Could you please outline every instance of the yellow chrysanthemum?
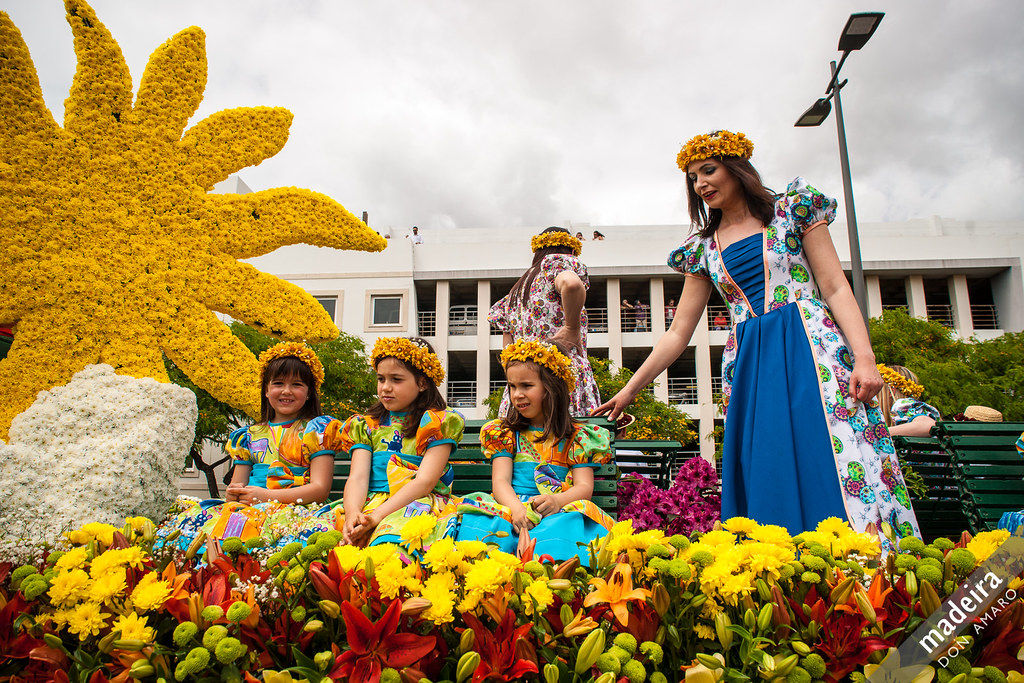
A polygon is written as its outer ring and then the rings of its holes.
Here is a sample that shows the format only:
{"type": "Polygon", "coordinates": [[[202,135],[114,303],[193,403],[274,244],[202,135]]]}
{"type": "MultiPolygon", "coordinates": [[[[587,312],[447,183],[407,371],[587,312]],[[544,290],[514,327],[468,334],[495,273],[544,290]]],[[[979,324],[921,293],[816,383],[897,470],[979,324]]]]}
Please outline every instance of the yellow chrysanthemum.
{"type": "Polygon", "coordinates": [[[531,238],[531,249],[534,253],[541,249],[550,247],[559,246],[569,247],[572,251],[574,256],[579,256],[582,251],[582,242],[573,235],[567,232],[557,231],[553,231],[536,235],[531,238]]]}
{"type": "Polygon", "coordinates": [[[425,581],[421,596],[431,601],[431,606],[421,614],[423,618],[437,625],[448,623],[454,621],[453,610],[455,605],[454,593],[457,583],[454,575],[446,572],[432,575],[425,581]]]}
{"type": "Polygon", "coordinates": [[[381,563],[375,566],[374,578],[377,582],[381,596],[388,600],[392,600],[398,596],[404,582],[404,568],[402,563],[398,556],[393,555],[381,563]]]}
{"type": "Polygon", "coordinates": [[[128,548],[109,550],[94,558],[90,566],[90,574],[92,578],[97,579],[109,572],[128,566],[136,568],[141,568],[145,559],[145,553],[136,546],[129,546],[128,548]]]}
{"type": "Polygon", "coordinates": [[[123,569],[112,569],[94,580],[90,588],[89,595],[92,600],[102,603],[106,602],[121,594],[126,588],[126,571],[123,569]]]}
{"type": "Polygon", "coordinates": [[[88,560],[89,554],[85,548],[73,548],[60,557],[54,565],[58,570],[69,571],[73,569],[78,569],[83,567],[88,560]]]}
{"type": "Polygon", "coordinates": [[[387,357],[397,358],[420,370],[425,376],[438,385],[444,381],[445,370],[438,356],[428,348],[413,340],[399,337],[380,337],[375,343],[370,355],[371,363],[374,369],[380,361],[387,357]]]}
{"type": "Polygon", "coordinates": [[[776,525],[759,525],[748,533],[749,538],[755,541],[783,546],[792,546],[792,539],[786,528],[776,525]]]}
{"type": "Polygon", "coordinates": [[[133,103],[131,77],[119,46],[85,0],[65,0],[78,61],[61,128],[47,109],[29,51],[7,13],[0,13],[0,105],[3,117],[0,144],[0,325],[15,325],[15,344],[0,365],[0,438],[5,438],[12,418],[30,405],[40,390],[66,383],[75,372],[92,363],[107,362],[124,374],[168,381],[162,355],[170,357],[192,380],[219,399],[256,415],[259,406],[257,360],[212,312],[221,311],[281,338],[318,340],[334,338],[338,331],[328,315],[305,290],[237,261],[301,242],[343,249],[382,251],[387,242],[329,197],[292,187],[245,194],[207,194],[214,184],[279,152],[286,140],[292,114],[282,108],[238,108],[217,113],[184,130],[202,100],[207,70],[204,32],[197,27],[185,28],[158,48],[149,61],[133,103]]]}
{"type": "Polygon", "coordinates": [[[466,541],[456,541],[455,546],[456,550],[461,553],[467,558],[475,558],[487,551],[488,545],[482,541],[472,540],[468,540],[466,541]]]}
{"type": "Polygon", "coordinates": [[[500,361],[503,368],[507,369],[510,363],[514,361],[535,363],[546,367],[557,377],[561,378],[566,384],[570,394],[574,391],[576,379],[570,360],[556,346],[538,341],[526,339],[518,339],[504,349],[500,355],[500,361]]]}
{"type": "Polygon", "coordinates": [[[983,532],[978,534],[966,545],[966,549],[972,553],[979,562],[985,561],[994,552],[998,549],[1000,545],[1008,539],[1010,535],[1010,531],[1003,529],[999,529],[991,531],[983,532]]]}
{"type": "Polygon", "coordinates": [[[134,612],[124,615],[120,615],[113,625],[113,631],[120,631],[120,638],[125,639],[140,640],[148,643],[152,642],[155,634],[154,629],[146,625],[148,617],[141,617],[134,612]]]}
{"type": "Polygon", "coordinates": [[[839,538],[843,537],[854,532],[847,521],[833,516],[825,519],[818,523],[815,530],[822,533],[830,533],[839,538]]]}
{"type": "Polygon", "coordinates": [[[162,607],[170,596],[170,586],[164,581],[160,580],[156,573],[147,573],[131,593],[132,604],[137,611],[143,612],[162,607]]]}
{"type": "Polygon", "coordinates": [[[736,536],[728,531],[723,529],[710,531],[702,535],[699,540],[703,544],[710,546],[731,545],[736,543],[736,536]]]}
{"type": "Polygon", "coordinates": [[[425,552],[423,556],[423,564],[435,572],[454,569],[460,565],[463,560],[463,553],[457,550],[454,540],[450,538],[443,538],[433,543],[425,552]]]}
{"type": "Polygon", "coordinates": [[[511,580],[513,570],[509,565],[496,559],[489,557],[475,562],[465,577],[464,586],[466,591],[476,591],[485,594],[490,594],[511,580]]]}
{"type": "Polygon", "coordinates": [[[845,557],[851,554],[861,555],[867,557],[873,557],[881,554],[881,545],[879,537],[875,534],[863,533],[853,533],[845,536],[838,541],[838,548],[832,552],[836,557],[845,557]]]}
{"type": "Polygon", "coordinates": [[[554,599],[554,594],[548,586],[546,579],[540,579],[534,581],[526,587],[523,603],[524,608],[527,615],[534,615],[535,609],[539,613],[547,609],[552,603],[554,599]]]}
{"type": "Polygon", "coordinates": [[[348,545],[344,545],[335,547],[334,552],[342,570],[348,572],[362,565],[365,561],[365,556],[362,550],[356,546],[348,545]]]}
{"type": "MultiPolygon", "coordinates": [[[[92,522],[86,524],[79,529],[69,532],[68,537],[71,542],[78,545],[85,545],[95,540],[105,546],[109,546],[113,541],[113,534],[117,529],[111,525],[97,522],[92,522]]],[[[0,365],[0,377],[3,376],[3,366],[0,365]]],[[[0,12],[0,22],[2,22],[3,16],[0,12]]],[[[0,277],[2,277],[2,272],[0,272],[0,277]]],[[[1,426],[0,429],[6,429],[1,426]]],[[[0,364],[4,362],[0,360],[0,364]]]]}
{"type": "Polygon", "coordinates": [[[766,574],[775,579],[779,579],[781,567],[795,559],[795,554],[792,550],[772,544],[757,542],[746,544],[742,548],[745,554],[744,565],[750,569],[755,575],[766,574]]]}
{"type": "Polygon", "coordinates": [[[677,165],[686,174],[689,163],[713,157],[737,157],[748,159],[752,156],[754,145],[743,133],[735,133],[725,130],[718,130],[708,134],[699,134],[690,139],[683,147],[677,155],[677,165]]]}
{"type": "Polygon", "coordinates": [[[377,566],[395,555],[399,549],[396,543],[385,543],[378,545],[370,546],[362,550],[364,558],[368,558],[374,566],[377,566]]]}
{"type": "Polygon", "coordinates": [[[98,635],[99,631],[106,626],[106,619],[112,615],[108,613],[102,613],[100,604],[94,603],[83,603],[67,613],[67,627],[73,634],[77,634],[82,641],[86,640],[88,637],[98,635]]]}
{"type": "Polygon", "coordinates": [[[714,627],[710,625],[700,622],[696,622],[694,625],[694,631],[699,638],[707,640],[715,640],[716,634],[714,627]]]}
{"type": "Polygon", "coordinates": [[[68,607],[82,601],[87,595],[90,588],[91,582],[85,571],[80,569],[76,569],[71,571],[58,573],[52,581],[48,593],[52,605],[60,607],[68,607]]]}
{"type": "Polygon", "coordinates": [[[759,526],[757,522],[751,519],[743,517],[734,517],[723,522],[724,529],[731,533],[738,535],[745,535],[749,536],[759,526]]]}
{"type": "Polygon", "coordinates": [[[400,534],[402,541],[406,542],[411,550],[416,550],[423,547],[423,541],[436,529],[437,519],[435,516],[428,514],[422,514],[407,518],[400,534]]]}

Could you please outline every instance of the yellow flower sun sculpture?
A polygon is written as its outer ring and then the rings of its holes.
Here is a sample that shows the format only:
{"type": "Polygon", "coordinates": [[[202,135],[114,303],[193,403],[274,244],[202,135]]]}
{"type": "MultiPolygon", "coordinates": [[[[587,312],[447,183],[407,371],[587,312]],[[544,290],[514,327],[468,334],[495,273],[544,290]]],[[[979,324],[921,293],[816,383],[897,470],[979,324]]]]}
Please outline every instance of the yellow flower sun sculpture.
{"type": "Polygon", "coordinates": [[[259,405],[257,360],[212,313],[221,311],[280,338],[317,341],[336,337],[338,329],[317,302],[300,288],[237,261],[295,243],[380,252],[387,243],[330,197],[297,188],[280,188],[242,195],[207,194],[214,184],[277,153],[285,145],[292,116],[283,108],[255,107],[223,110],[184,130],[202,100],[207,72],[204,32],[196,26],[181,31],[156,50],[149,61],[133,104],[132,80],[118,44],[84,0],[64,0],[78,61],[61,128],[44,104],[36,70],[21,35],[6,13],[0,12],[0,323],[15,326],[15,341],[6,360],[0,361],[0,438],[5,438],[12,418],[29,406],[39,390],[66,383],[75,372],[92,363],[110,363],[122,374],[168,381],[161,354],[166,354],[197,383],[219,399],[255,414],[259,405]]]}

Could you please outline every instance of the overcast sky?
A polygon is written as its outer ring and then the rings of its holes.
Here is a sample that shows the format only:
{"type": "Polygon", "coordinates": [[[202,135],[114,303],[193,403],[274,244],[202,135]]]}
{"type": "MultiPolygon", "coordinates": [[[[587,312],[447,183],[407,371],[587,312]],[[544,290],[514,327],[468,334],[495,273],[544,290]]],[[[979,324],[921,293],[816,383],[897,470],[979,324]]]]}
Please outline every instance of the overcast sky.
{"type": "MultiPolygon", "coordinates": [[[[289,142],[280,154],[240,174],[253,189],[293,185],[326,192],[354,212],[368,211],[374,228],[489,227],[589,222],[595,225],[686,223],[682,175],[674,165],[679,146],[692,135],[718,128],[744,131],[756,144],[753,161],[769,185],[779,190],[796,174],[843,201],[834,115],[819,128],[793,128],[793,122],[823,91],[841,30],[850,12],[883,10],[887,14],[866,48],[850,56],[842,72],[850,83],[842,92],[858,217],[863,221],[896,220],[937,215],[959,219],[1024,219],[1024,41],[1020,40],[1024,3],[1013,0],[861,2],[748,2],[489,0],[258,1],[254,0],[93,0],[93,6],[121,46],[137,87],[148,57],[157,46],[184,26],[204,28],[210,69],[205,98],[193,122],[224,108],[253,105],[285,106],[295,114],[289,142]]],[[[2,4],[28,41],[49,107],[60,121],[75,65],[71,35],[60,0],[4,0],[2,4]]]]}

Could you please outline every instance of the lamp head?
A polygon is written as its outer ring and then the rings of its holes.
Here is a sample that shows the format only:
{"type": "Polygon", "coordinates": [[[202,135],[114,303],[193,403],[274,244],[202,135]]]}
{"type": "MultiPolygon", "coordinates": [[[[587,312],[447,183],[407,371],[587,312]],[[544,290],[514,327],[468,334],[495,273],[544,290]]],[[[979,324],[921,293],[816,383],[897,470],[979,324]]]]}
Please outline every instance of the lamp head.
{"type": "Polygon", "coordinates": [[[884,14],[883,12],[871,12],[869,13],[859,13],[851,14],[844,28],[839,41],[838,49],[843,52],[855,51],[861,49],[870,38],[878,26],[884,14]]]}
{"type": "Polygon", "coordinates": [[[822,98],[817,100],[809,109],[805,111],[794,125],[798,127],[808,127],[820,125],[828,116],[831,110],[831,103],[829,99],[822,98]]]}

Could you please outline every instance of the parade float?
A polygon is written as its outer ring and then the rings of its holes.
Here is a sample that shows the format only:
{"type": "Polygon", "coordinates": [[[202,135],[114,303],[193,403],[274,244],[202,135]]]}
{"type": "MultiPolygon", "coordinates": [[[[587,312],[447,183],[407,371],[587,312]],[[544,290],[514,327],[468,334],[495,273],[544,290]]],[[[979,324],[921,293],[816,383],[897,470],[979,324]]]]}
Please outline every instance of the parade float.
{"type": "MultiPolygon", "coordinates": [[[[175,480],[195,435],[196,405],[192,392],[167,382],[165,355],[211,395],[252,414],[257,410],[257,361],[214,314],[219,311],[282,339],[330,340],[338,331],[314,299],[300,289],[237,261],[295,243],[371,251],[384,249],[384,241],[329,197],[289,187],[241,195],[210,194],[212,185],[275,154],[284,144],[292,115],[280,108],[238,108],[217,113],[185,129],[202,98],[207,74],[203,32],[194,26],[175,35],[153,53],[133,102],[132,81],[119,47],[87,3],[65,0],[79,63],[60,127],[47,109],[28,49],[7,14],[0,13],[0,326],[14,327],[13,346],[0,364],[0,543],[0,681],[428,681],[665,682],[865,680],[1007,538],[1007,531],[900,543],[900,552],[881,557],[878,539],[833,518],[798,536],[739,517],[689,535],[619,523],[579,559],[556,563],[525,548],[518,558],[477,542],[440,541],[423,548],[435,521],[427,516],[405,527],[400,544],[362,549],[339,545],[340,532],[323,532],[279,548],[266,539],[227,540],[216,560],[156,538],[156,528],[172,507],[175,480]]],[[[1017,597],[914,681],[1023,681],[1024,606],[1017,597]]]]}

